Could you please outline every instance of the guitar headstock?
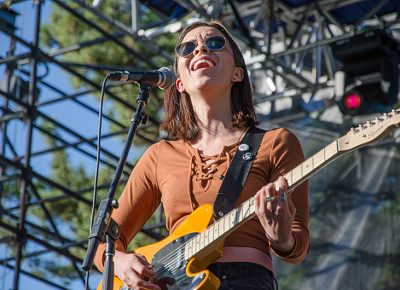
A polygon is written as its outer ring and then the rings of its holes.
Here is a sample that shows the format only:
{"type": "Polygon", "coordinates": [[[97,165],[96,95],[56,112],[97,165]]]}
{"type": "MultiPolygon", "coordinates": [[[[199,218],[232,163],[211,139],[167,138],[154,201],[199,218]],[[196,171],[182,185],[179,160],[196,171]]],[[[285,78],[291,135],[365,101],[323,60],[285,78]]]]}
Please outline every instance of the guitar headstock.
{"type": "Polygon", "coordinates": [[[392,112],[387,113],[375,118],[374,120],[361,124],[357,127],[351,129],[347,134],[342,137],[338,139],[338,151],[347,151],[352,150],[367,144],[373,143],[386,136],[395,126],[399,126],[400,122],[400,109],[390,111],[392,112]]]}

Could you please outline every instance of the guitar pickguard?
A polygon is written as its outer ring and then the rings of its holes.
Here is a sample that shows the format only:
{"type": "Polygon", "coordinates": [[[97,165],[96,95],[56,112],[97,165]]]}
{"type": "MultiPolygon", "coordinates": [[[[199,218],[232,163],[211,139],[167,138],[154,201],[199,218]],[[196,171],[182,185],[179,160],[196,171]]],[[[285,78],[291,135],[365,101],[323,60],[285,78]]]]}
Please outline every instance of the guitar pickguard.
{"type": "Polygon", "coordinates": [[[154,255],[152,262],[153,268],[155,272],[155,283],[160,285],[163,289],[174,290],[183,289],[181,290],[190,289],[194,289],[201,283],[205,276],[204,272],[192,277],[187,276],[186,269],[188,262],[184,258],[183,247],[182,245],[198,234],[196,233],[191,233],[175,240],[167,245],[154,255]],[[169,285],[167,284],[168,280],[175,282],[169,285]]]}

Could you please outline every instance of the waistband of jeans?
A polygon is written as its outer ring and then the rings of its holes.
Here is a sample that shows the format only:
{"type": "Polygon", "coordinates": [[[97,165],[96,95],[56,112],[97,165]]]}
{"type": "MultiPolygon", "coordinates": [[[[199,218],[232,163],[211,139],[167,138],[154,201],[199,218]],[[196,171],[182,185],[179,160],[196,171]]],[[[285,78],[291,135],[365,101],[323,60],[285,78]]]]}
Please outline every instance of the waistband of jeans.
{"type": "Polygon", "coordinates": [[[243,276],[247,277],[256,276],[261,277],[258,275],[269,275],[274,278],[273,272],[265,267],[255,263],[245,262],[223,262],[219,263],[213,263],[207,268],[218,277],[225,276],[243,276]]]}

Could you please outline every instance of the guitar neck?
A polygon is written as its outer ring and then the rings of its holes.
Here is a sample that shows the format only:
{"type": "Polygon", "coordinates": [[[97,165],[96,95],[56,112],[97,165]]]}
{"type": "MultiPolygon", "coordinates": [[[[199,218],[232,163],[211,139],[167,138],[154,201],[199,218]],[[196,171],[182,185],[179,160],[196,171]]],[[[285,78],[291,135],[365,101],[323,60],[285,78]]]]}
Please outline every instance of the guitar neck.
{"type": "MultiPolygon", "coordinates": [[[[346,153],[376,141],[387,135],[393,127],[398,127],[400,123],[400,109],[395,109],[390,112],[358,126],[350,130],[347,134],[336,140],[284,175],[288,183],[288,191],[292,191],[297,186],[306,180],[319,170],[340,156],[346,153]]],[[[224,239],[232,232],[255,215],[255,202],[254,198],[250,198],[238,207],[230,212],[203,231],[184,244],[184,253],[185,259],[189,259],[213,243],[221,241],[224,239]]]]}
{"type": "Polygon", "coordinates": [[[334,141],[321,150],[287,173],[284,176],[288,183],[288,191],[291,191],[300,184],[309,178],[319,170],[324,167],[337,158],[346,152],[339,151],[339,145],[340,139],[334,141]]]}
{"type": "Polygon", "coordinates": [[[231,233],[237,229],[242,224],[250,219],[255,215],[254,198],[252,197],[243,203],[237,208],[231,211],[210,226],[204,231],[200,233],[194,237],[184,244],[184,256],[186,260],[187,260],[194,256],[198,253],[205,249],[210,245],[214,243],[219,243],[224,239],[231,233]]]}
{"type": "MultiPolygon", "coordinates": [[[[185,247],[184,251],[185,259],[188,259],[194,256],[212,243],[221,241],[234,231],[244,223],[255,216],[255,201],[253,197],[244,202],[239,207],[234,209],[207,228],[207,229],[188,241],[184,246],[185,247]]],[[[288,183],[288,190],[290,191],[306,180],[320,169],[341,155],[338,149],[338,140],[336,140],[299,165],[284,175],[288,183]]]]}

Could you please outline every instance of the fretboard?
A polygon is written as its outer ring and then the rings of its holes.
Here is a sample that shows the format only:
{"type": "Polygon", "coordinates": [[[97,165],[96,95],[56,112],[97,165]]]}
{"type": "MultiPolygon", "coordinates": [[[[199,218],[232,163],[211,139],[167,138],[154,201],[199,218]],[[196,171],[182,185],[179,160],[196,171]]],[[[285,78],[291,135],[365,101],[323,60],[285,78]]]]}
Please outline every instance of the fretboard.
{"type": "MultiPolygon", "coordinates": [[[[250,219],[255,216],[255,199],[252,197],[208,227],[208,228],[191,239],[184,244],[184,257],[187,260],[194,256],[201,251],[214,242],[221,241],[243,224],[250,219]]],[[[338,148],[338,140],[336,140],[284,175],[288,183],[288,190],[291,191],[297,186],[306,180],[312,175],[335,159],[340,156],[338,148]]]]}
{"type": "Polygon", "coordinates": [[[290,191],[306,180],[320,169],[327,165],[338,157],[344,153],[339,152],[338,148],[338,144],[339,140],[335,140],[324,148],[315,154],[293,169],[284,175],[288,183],[288,190],[290,191]]]}

